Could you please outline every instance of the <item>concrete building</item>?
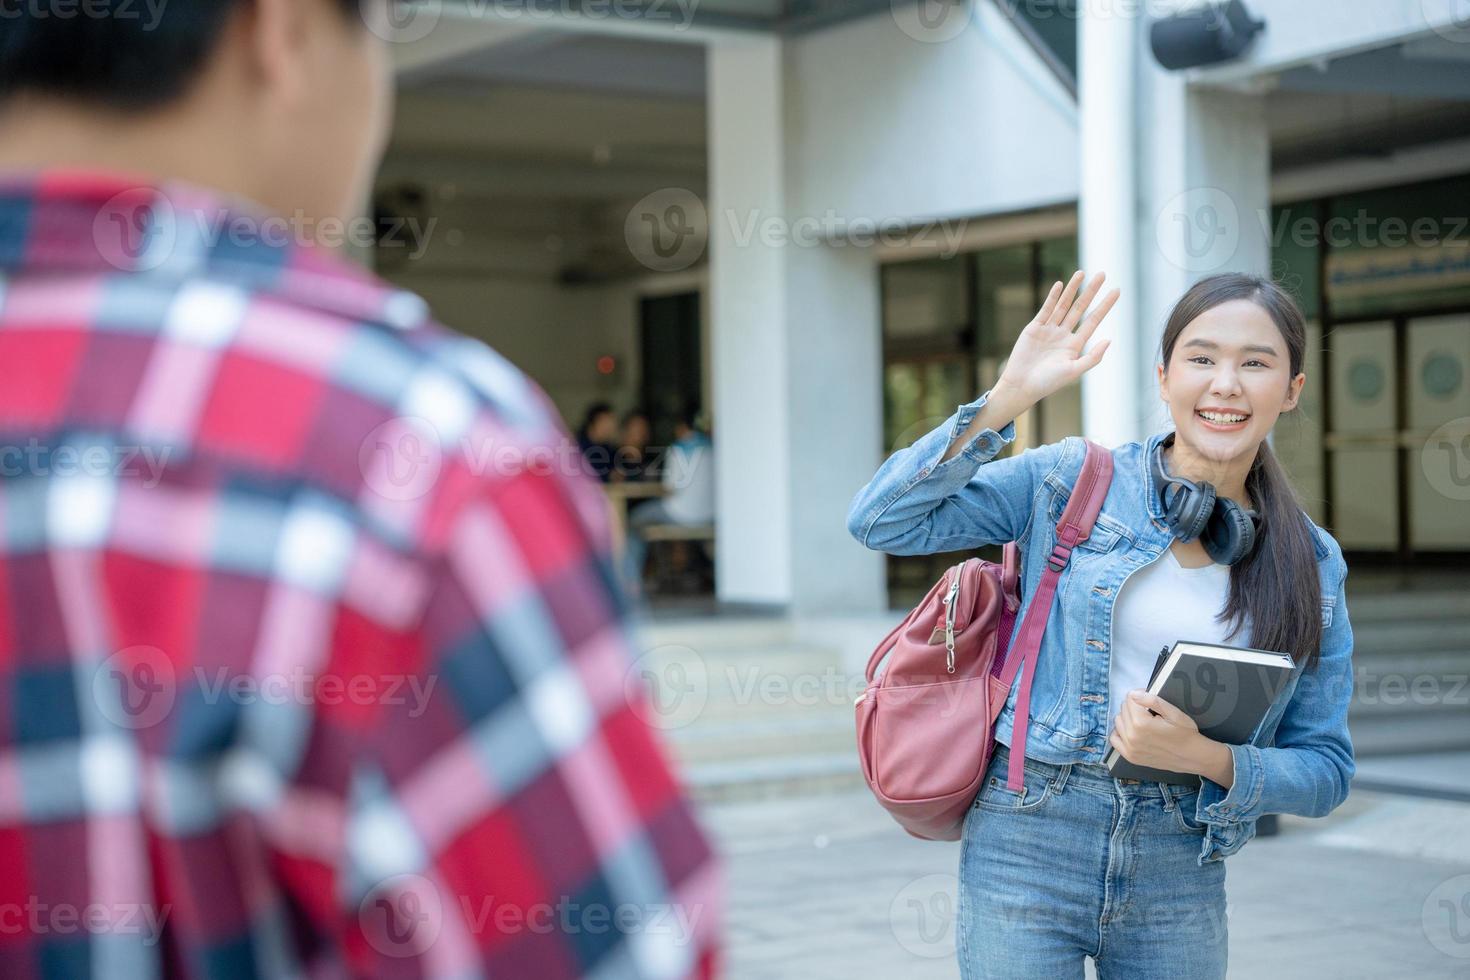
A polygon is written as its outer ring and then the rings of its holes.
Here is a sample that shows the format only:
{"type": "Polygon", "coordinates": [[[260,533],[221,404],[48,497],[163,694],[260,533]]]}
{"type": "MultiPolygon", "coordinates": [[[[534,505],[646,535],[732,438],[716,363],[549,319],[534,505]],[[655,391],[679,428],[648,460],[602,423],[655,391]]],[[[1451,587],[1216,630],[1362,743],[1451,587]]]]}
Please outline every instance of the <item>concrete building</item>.
{"type": "Polygon", "coordinates": [[[1156,0],[630,1],[447,0],[418,6],[397,29],[402,95],[394,142],[377,190],[380,210],[406,219],[398,246],[378,248],[378,270],[426,296],[446,323],[486,339],[539,380],[573,423],[592,399],[659,409],[696,397],[710,420],[718,453],[717,588],[721,601],[806,613],[880,610],[935,570],[860,549],[844,531],[846,505],[884,457],[988,388],[1048,284],[1077,267],[1106,270],[1125,295],[1104,329],[1114,345],[1100,368],[1018,421],[1020,447],[1081,433],[1109,445],[1143,437],[1168,423],[1152,372],[1167,308],[1199,276],[1229,269],[1272,273],[1298,293],[1313,323],[1303,407],[1273,437],[1314,518],[1336,533],[1357,568],[1462,562],[1470,550],[1470,218],[1470,22],[1455,0],[1247,0],[1265,28],[1242,55],[1209,67],[1165,71],[1149,48],[1152,23],[1190,5],[1156,0]]]}

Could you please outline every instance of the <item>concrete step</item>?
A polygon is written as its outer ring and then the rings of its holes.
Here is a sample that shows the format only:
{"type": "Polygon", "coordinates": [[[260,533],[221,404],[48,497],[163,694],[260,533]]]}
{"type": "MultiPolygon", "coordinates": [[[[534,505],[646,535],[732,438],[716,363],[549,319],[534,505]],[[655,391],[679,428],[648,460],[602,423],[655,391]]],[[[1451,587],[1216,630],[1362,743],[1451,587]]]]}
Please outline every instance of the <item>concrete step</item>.
{"type": "Polygon", "coordinates": [[[1355,590],[1352,580],[1354,576],[1350,570],[1347,605],[1354,624],[1361,620],[1365,622],[1402,619],[1415,620],[1453,618],[1470,619],[1470,584],[1464,589],[1451,590],[1432,588],[1421,588],[1403,591],[1355,590]]]}
{"type": "Polygon", "coordinates": [[[646,649],[634,667],[654,692],[654,705],[667,724],[660,725],[672,734],[697,725],[758,720],[768,717],[791,717],[829,710],[850,715],[853,701],[865,687],[863,676],[843,669],[841,658],[835,651],[787,646],[719,651],[705,646],[697,648],[679,644],[665,644],[646,649]]]}
{"type": "Polygon", "coordinates": [[[684,780],[693,798],[703,802],[762,799],[841,792],[865,786],[855,749],[851,751],[708,763],[685,770],[684,780]]]}
{"type": "Polygon", "coordinates": [[[671,734],[669,741],[679,759],[686,764],[697,765],[707,762],[751,758],[777,758],[801,755],[819,755],[855,751],[855,719],[853,709],[851,705],[841,711],[815,711],[785,716],[726,719],[697,724],[671,734]]]}
{"type": "Polygon", "coordinates": [[[1353,717],[1390,716],[1416,713],[1421,710],[1446,708],[1465,712],[1470,711],[1470,653],[1431,651],[1410,656],[1398,655],[1354,656],[1353,669],[1354,692],[1353,717]]]}
{"type": "Polygon", "coordinates": [[[1420,711],[1412,714],[1357,717],[1350,712],[1349,727],[1355,755],[1372,756],[1405,753],[1419,753],[1470,749],[1470,712],[1420,711]]]}
{"type": "Polygon", "coordinates": [[[1355,653],[1374,654],[1400,654],[1426,650],[1470,650],[1470,620],[1456,618],[1411,620],[1388,620],[1361,622],[1353,617],[1352,626],[1355,653]]]}

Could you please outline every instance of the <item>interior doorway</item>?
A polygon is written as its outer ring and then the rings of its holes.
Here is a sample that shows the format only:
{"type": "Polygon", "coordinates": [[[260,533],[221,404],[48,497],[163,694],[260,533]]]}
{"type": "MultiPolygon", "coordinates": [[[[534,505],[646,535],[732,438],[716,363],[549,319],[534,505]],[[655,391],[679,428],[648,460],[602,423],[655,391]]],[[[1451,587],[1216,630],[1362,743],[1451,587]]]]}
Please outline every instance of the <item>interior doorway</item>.
{"type": "Polygon", "coordinates": [[[641,404],[650,417],[653,446],[668,446],[674,441],[674,424],[680,413],[687,408],[703,409],[700,293],[694,292],[642,298],[640,312],[641,348],[641,404]]]}

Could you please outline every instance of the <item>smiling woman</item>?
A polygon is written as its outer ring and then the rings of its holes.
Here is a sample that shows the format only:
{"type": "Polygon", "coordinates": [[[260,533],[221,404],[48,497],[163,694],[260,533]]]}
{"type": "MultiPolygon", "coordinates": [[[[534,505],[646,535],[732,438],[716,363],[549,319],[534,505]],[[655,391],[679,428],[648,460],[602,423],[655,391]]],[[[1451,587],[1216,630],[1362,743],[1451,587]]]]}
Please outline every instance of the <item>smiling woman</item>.
{"type": "Polygon", "coordinates": [[[1305,319],[1292,297],[1267,278],[1227,273],[1200,281],[1177,302],[1165,326],[1157,372],[1161,399],[1167,403],[1175,426],[1174,441],[1162,457],[1169,474],[1215,485],[1218,495],[1259,512],[1259,547],[1243,560],[1231,565],[1228,602],[1220,617],[1238,626],[1247,617],[1254,623],[1249,646],[1290,653],[1298,663],[1310,666],[1321,642],[1320,593],[1316,558],[1309,528],[1301,519],[1302,503],[1266,439],[1281,415],[1296,408],[1307,377],[1302,372],[1306,343],[1305,319]]]}
{"type": "MultiPolygon", "coordinates": [[[[1015,541],[1021,597],[1014,622],[1025,625],[1034,609],[1048,609],[1033,676],[1011,683],[993,729],[997,747],[962,829],[956,940],[961,977],[1082,976],[1085,956],[1095,959],[1097,976],[1225,978],[1228,947],[1223,861],[1255,836],[1260,817],[1280,813],[1324,817],[1346,798],[1355,766],[1346,720],[1352,693],[1352,633],[1346,609],[1346,566],[1339,543],[1307,517],[1266,439],[1281,414],[1295,409],[1304,383],[1304,319],[1292,299],[1267,279],[1235,274],[1212,277],[1189,289],[1174,307],[1162,337],[1159,388],[1175,427],[1113,448],[1111,478],[1095,524],[1073,548],[1062,516],[1091,484],[1083,481],[1087,442],[1078,436],[1000,457],[1016,436],[1016,418],[1099,363],[1108,342],[1095,334],[1116,293],[1087,313],[1103,282],[1077,273],[1065,287],[1059,281],[1018,339],[996,386],[885,462],[849,507],[848,528],[864,545],[897,554],[933,554],[1015,541]],[[1145,690],[1159,650],[1182,639],[1289,653],[1298,668],[1247,742],[1226,743],[1201,730],[1190,714],[1145,690]],[[1176,783],[1114,778],[1102,760],[1110,746],[1136,764],[1200,777],[1176,783]],[[1005,779],[1016,762],[1025,774],[1019,793],[1005,779]],[[1060,571],[1054,592],[1039,585],[1047,568],[1060,571]]],[[[920,772],[943,763],[913,760],[920,772]]]]}

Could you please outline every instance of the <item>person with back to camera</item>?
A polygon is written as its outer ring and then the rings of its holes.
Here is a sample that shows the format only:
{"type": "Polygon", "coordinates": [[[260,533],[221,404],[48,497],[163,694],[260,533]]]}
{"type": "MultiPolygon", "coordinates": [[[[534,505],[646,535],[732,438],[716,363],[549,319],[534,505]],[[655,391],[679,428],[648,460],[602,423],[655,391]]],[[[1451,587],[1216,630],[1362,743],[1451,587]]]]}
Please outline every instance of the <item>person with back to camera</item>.
{"type": "MultiPolygon", "coordinates": [[[[637,666],[642,647],[616,579],[603,492],[579,464],[552,399],[495,350],[434,321],[425,302],[337,255],[369,193],[392,127],[394,27],[406,19],[389,0],[91,0],[84,4],[0,4],[0,452],[0,772],[0,978],[189,978],[710,978],[721,968],[722,865],[664,746],[637,666]],[[21,903],[66,914],[72,929],[17,914],[21,903]],[[45,452],[17,467],[19,446],[45,452]]],[[[513,338],[514,315],[476,319],[513,338]]]]}
{"type": "MultiPolygon", "coordinates": [[[[1249,842],[1263,813],[1323,817],[1345,801],[1356,765],[1347,727],[1353,638],[1345,603],[1346,564],[1337,540],[1311,521],[1265,439],[1281,414],[1297,408],[1306,340],[1303,315],[1291,297],[1267,278],[1225,273],[1198,282],[1175,304],[1164,330],[1156,376],[1174,428],[1112,449],[1113,478],[1092,534],[1075,549],[1061,577],[1034,674],[1021,793],[1010,792],[1006,779],[1018,684],[1013,686],[995,726],[996,750],[964,823],[960,855],[957,952],[963,978],[1082,978],[1086,956],[1094,958],[1098,980],[1226,976],[1227,936],[1224,859],[1249,842]],[[1297,667],[1249,744],[1228,745],[1202,735],[1189,715],[1143,690],[1159,648],[1182,638],[1289,653],[1297,667]],[[1137,765],[1202,776],[1198,788],[1112,777],[1101,761],[1114,746],[1137,765]],[[1199,536],[1170,518],[1179,493],[1207,492],[1206,483],[1218,494],[1213,512],[1199,536]],[[1242,533],[1224,534],[1222,524],[1234,520],[1242,533]]],[[[853,500],[847,523],[853,536],[870,548],[901,555],[955,551],[1015,540],[1021,557],[1021,623],[1056,539],[1055,524],[1081,471],[1087,444],[1078,435],[996,460],[1015,434],[1013,420],[1102,361],[1108,340],[1084,348],[1118,297],[1115,289],[1083,319],[1102,284],[1101,274],[1083,287],[1079,271],[1066,286],[1056,282],[1036,318],[1024,328],[995,387],[909,447],[893,454],[853,500]]]]}

